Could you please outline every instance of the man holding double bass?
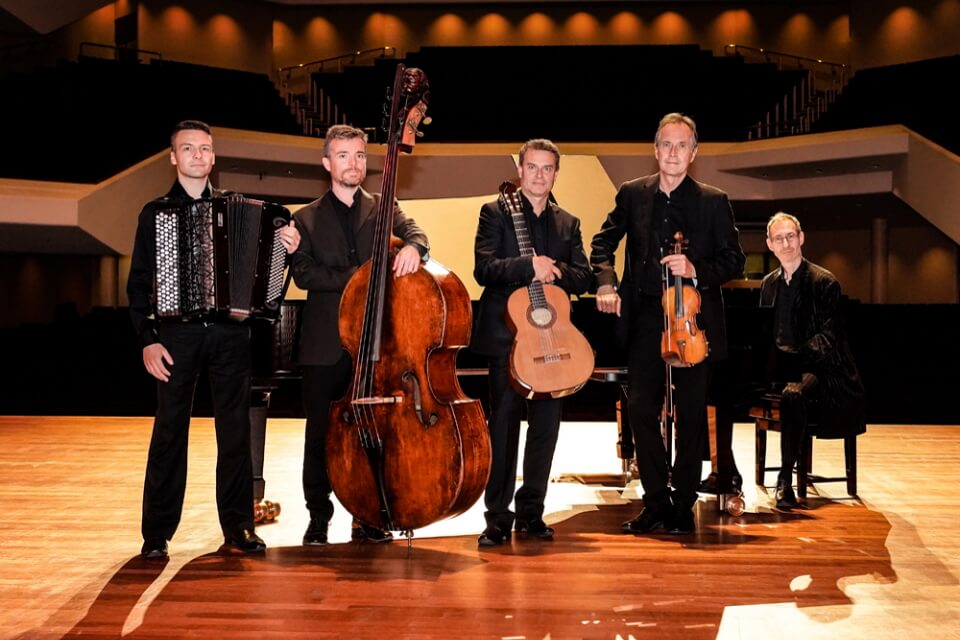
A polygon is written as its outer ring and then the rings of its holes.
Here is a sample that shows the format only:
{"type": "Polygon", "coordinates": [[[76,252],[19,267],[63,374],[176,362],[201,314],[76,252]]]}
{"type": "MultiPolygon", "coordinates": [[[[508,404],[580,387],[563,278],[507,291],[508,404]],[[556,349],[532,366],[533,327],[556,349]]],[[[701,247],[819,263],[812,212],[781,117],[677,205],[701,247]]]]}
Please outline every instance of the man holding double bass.
{"type": "Polygon", "coordinates": [[[634,433],[640,476],[644,491],[642,513],[621,525],[626,533],[647,533],[661,528],[678,535],[695,531],[693,511],[708,431],[706,403],[711,363],[726,357],[727,347],[720,285],[741,275],[745,261],[727,194],[717,188],[695,181],[687,173],[696,156],[698,141],[695,122],[685,114],[671,113],[663,117],[656,133],[654,151],[659,173],[625,182],[617,193],[615,206],[592,241],[591,263],[598,280],[597,307],[601,312],[623,314],[629,330],[629,414],[634,433]],[[660,351],[665,322],[662,302],[664,269],[698,291],[700,298],[699,326],[709,343],[709,354],[703,363],[672,368],[677,418],[677,453],[671,474],[659,421],[665,393],[666,368],[660,351]],[[627,242],[623,282],[618,286],[613,252],[626,234],[627,242]],[[688,244],[685,253],[664,254],[664,246],[672,245],[678,231],[688,244]]]}
{"type": "Polygon", "coordinates": [[[552,539],[554,530],[543,522],[544,501],[561,418],[562,400],[557,397],[527,401],[528,430],[525,442],[522,485],[514,496],[523,396],[513,388],[510,378],[510,354],[514,339],[505,317],[508,299],[513,292],[535,281],[560,286],[567,295],[585,293],[593,280],[583,246],[579,219],[559,207],[549,198],[559,170],[560,154],[556,145],[546,139],[532,139],[520,148],[518,172],[523,216],[534,255],[523,255],[511,214],[497,201],[483,204],[475,240],[475,280],[484,287],[475,321],[471,350],[489,358],[489,389],[490,407],[488,421],[492,454],[491,471],[484,495],[486,528],[477,540],[480,547],[501,545],[510,539],[514,521],[520,537],[552,539]],[[515,513],[510,510],[511,501],[515,501],[515,513]]]}
{"type": "MultiPolygon", "coordinates": [[[[293,256],[292,270],[294,282],[308,292],[297,359],[303,370],[302,393],[306,417],[303,474],[303,488],[310,521],[303,537],[303,545],[325,545],[328,541],[328,526],[333,513],[332,489],[327,470],[326,441],[331,403],[343,395],[348,386],[352,370],[351,358],[342,346],[338,326],[340,301],[347,283],[360,266],[371,258],[380,194],[367,193],[361,186],[367,174],[366,135],[362,130],[346,125],[334,125],[329,128],[323,147],[322,163],[330,175],[331,185],[328,193],[296,212],[294,218],[302,238],[299,250],[293,256]]],[[[404,216],[398,207],[393,216],[393,234],[405,243],[393,259],[392,276],[402,277],[417,271],[429,248],[427,237],[413,220],[404,216]]],[[[355,521],[351,538],[371,542],[392,541],[392,533],[355,521]]]]}

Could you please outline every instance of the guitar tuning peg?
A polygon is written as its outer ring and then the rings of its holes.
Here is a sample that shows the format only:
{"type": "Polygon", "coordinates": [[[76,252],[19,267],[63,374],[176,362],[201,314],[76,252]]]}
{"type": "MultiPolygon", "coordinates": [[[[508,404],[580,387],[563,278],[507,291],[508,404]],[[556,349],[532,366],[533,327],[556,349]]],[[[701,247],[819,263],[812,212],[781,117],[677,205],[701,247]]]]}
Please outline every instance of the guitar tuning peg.
{"type": "Polygon", "coordinates": [[[422,125],[428,125],[432,123],[432,118],[429,116],[425,116],[421,122],[422,125]]]}
{"type": "Polygon", "coordinates": [[[421,138],[424,137],[424,133],[421,131],[417,130],[416,132],[416,136],[417,138],[421,138]]]}

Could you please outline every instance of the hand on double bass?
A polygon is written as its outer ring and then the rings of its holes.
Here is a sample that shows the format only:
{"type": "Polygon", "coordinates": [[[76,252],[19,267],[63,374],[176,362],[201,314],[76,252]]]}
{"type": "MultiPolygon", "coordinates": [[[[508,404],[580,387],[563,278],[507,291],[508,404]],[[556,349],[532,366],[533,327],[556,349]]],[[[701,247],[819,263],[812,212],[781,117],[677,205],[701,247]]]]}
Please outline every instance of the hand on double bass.
{"type": "Polygon", "coordinates": [[[396,255],[393,262],[393,271],[394,277],[401,277],[415,272],[420,268],[421,258],[419,252],[413,245],[405,245],[396,255]]]}

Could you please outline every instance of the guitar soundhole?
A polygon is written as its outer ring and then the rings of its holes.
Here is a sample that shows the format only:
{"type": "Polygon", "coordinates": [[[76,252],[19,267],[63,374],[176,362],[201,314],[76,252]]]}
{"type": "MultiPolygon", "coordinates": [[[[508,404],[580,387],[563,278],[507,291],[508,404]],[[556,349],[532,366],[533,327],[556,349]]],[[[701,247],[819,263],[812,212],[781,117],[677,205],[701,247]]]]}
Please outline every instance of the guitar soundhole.
{"type": "Polygon", "coordinates": [[[528,309],[528,319],[532,325],[540,329],[545,329],[551,326],[555,320],[555,315],[552,307],[546,306],[548,307],[532,307],[528,309]]]}

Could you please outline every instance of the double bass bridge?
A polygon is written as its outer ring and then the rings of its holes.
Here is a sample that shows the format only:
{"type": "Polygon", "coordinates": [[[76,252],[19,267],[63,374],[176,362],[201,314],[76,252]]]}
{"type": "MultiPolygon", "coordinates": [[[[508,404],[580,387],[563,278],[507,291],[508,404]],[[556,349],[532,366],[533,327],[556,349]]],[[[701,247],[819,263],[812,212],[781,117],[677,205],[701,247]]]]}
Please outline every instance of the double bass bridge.
{"type": "Polygon", "coordinates": [[[363,406],[374,405],[397,404],[403,403],[404,395],[395,395],[391,396],[376,396],[356,398],[351,400],[351,405],[365,405],[363,406]]]}

